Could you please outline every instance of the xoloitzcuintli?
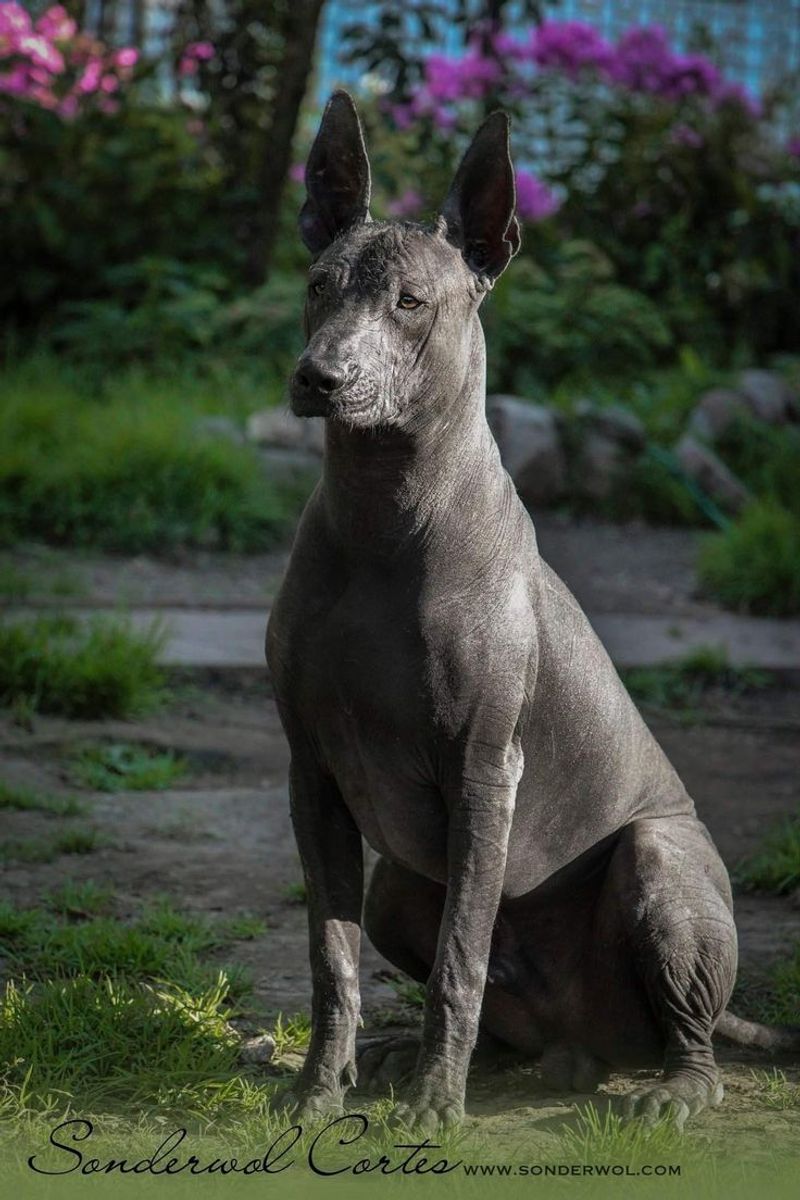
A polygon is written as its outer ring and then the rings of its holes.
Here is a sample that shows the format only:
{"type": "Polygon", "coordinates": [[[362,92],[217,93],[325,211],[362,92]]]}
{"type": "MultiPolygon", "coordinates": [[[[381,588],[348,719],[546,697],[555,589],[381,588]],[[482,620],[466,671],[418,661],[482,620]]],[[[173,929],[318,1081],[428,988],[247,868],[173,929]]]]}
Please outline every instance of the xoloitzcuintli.
{"type": "MultiPolygon", "coordinates": [[[[329,101],[306,167],[307,198],[300,216],[301,235],[313,256],[304,319],[307,344],[290,382],[293,412],[327,418],[323,475],[301,518],[288,569],[269,621],[266,655],[290,749],[291,813],[307,884],[313,993],[311,1045],[292,1095],[297,1114],[309,1118],[341,1110],[344,1090],[355,1083],[360,929],[392,964],[427,984],[424,1017],[407,1098],[395,1111],[400,1122],[427,1130],[457,1122],[463,1115],[466,1075],[479,1028],[522,1053],[540,1057],[544,1078],[567,1089],[593,1089],[612,1068],[664,1067],[662,1076],[627,1098],[626,1112],[650,1120],[669,1114],[679,1124],[723,1096],[712,1047],[713,1031],[766,1046],[795,1044],[793,1036],[743,1022],[724,1011],[736,975],[737,947],[728,875],[690,797],[643,721],[578,603],[539,555],[533,526],[501,462],[485,417],[485,347],[479,304],[520,246],[506,117],[497,111],[478,129],[434,224],[370,220],[370,169],[358,116],[349,95],[337,91],[329,101]],[[362,835],[380,856],[363,901],[362,835]]],[[[385,1084],[406,1059],[392,1040],[368,1046],[359,1063],[360,1082],[385,1084]]]]}

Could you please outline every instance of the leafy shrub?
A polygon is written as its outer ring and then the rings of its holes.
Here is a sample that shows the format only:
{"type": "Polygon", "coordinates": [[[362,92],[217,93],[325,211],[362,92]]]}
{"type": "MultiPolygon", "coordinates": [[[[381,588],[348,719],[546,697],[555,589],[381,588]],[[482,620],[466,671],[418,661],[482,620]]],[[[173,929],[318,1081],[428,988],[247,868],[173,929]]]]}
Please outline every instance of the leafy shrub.
{"type": "Polygon", "coordinates": [[[481,312],[487,338],[489,390],[526,391],[556,384],[567,375],[587,378],[598,372],[606,376],[621,373],[629,374],[648,367],[671,346],[671,336],[653,303],[641,294],[618,284],[610,260],[592,244],[582,241],[568,241],[552,248],[542,263],[526,256],[516,261],[498,283],[481,312]]]}
{"type": "Polygon", "coordinates": [[[699,561],[700,577],[708,591],[728,607],[757,614],[777,616],[790,615],[800,611],[800,518],[769,498],[750,504],[738,521],[723,532],[708,537],[702,549],[699,561]]]}
{"type": "Polygon", "coordinates": [[[167,789],[186,773],[187,765],[185,759],[171,751],[159,751],[150,747],[123,743],[78,746],[73,754],[70,775],[75,782],[87,788],[108,792],[167,789]]]}
{"type": "Polygon", "coordinates": [[[165,676],[157,661],[164,634],[155,626],[142,633],[135,632],[126,620],[105,621],[98,619],[83,625],[73,619],[58,617],[41,617],[31,621],[7,622],[0,626],[0,704],[13,704],[22,696],[37,711],[78,718],[125,717],[154,706],[163,695],[165,676]]]}

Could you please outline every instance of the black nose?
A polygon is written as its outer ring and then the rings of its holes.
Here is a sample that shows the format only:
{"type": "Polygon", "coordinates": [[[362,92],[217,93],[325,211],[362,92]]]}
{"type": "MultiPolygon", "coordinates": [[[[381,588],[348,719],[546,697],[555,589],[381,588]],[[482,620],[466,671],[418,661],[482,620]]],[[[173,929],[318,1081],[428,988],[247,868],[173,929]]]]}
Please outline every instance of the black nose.
{"type": "Polygon", "coordinates": [[[305,360],[299,364],[296,373],[296,380],[302,388],[328,394],[334,392],[347,381],[347,373],[344,369],[338,370],[326,364],[321,364],[311,360],[305,360]]]}

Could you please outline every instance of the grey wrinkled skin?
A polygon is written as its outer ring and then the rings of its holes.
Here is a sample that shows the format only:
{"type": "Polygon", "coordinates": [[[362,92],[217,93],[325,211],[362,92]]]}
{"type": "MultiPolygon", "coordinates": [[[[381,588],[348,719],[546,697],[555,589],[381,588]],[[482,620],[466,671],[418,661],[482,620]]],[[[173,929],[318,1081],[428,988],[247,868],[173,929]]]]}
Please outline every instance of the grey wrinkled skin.
{"type": "MultiPolygon", "coordinates": [[[[311,1047],[291,1100],[304,1119],[341,1110],[344,1090],[356,1081],[355,1043],[359,1012],[358,963],[361,927],[389,961],[428,984],[423,1029],[406,1101],[396,1109],[396,1120],[430,1130],[462,1117],[467,1070],[479,1030],[542,1061],[544,1076],[566,1087],[598,1085],[611,1068],[662,1066],[663,1079],[628,1099],[627,1112],[651,1120],[670,1112],[678,1123],[722,1096],[710,1038],[734,984],[737,954],[729,883],[724,867],[681,782],[645,725],[579,605],[538,554],[534,528],[503,467],[485,419],[485,345],[478,313],[480,302],[520,246],[506,116],[495,112],[479,130],[432,225],[369,219],[370,170],[357,114],[349,96],[339,91],[330,100],[308,162],[300,230],[313,255],[305,314],[307,345],[290,383],[294,412],[327,417],[324,473],[302,516],[286,577],[269,619],[266,655],[291,753],[291,813],[307,882],[313,998],[311,1047]],[[381,857],[363,903],[362,835],[381,857]]],[[[395,1040],[383,1054],[372,1044],[360,1074],[385,1082],[391,1060],[409,1067],[395,1040]]]]}

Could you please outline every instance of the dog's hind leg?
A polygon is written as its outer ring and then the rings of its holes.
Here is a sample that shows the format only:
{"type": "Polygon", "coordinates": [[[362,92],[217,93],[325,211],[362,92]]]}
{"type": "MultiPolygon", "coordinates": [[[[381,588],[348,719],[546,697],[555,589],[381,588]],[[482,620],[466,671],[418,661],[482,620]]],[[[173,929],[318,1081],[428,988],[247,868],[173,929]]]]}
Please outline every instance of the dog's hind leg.
{"type": "Polygon", "coordinates": [[[681,1128],[687,1117],[721,1101],[722,1088],[711,1044],[713,1029],[732,991],[737,967],[737,945],[728,875],[704,826],[691,815],[635,821],[622,832],[610,866],[610,881],[617,918],[623,929],[665,1048],[662,1080],[627,1097],[624,1110],[626,1117],[638,1116],[651,1123],[668,1114],[681,1128]]]}

